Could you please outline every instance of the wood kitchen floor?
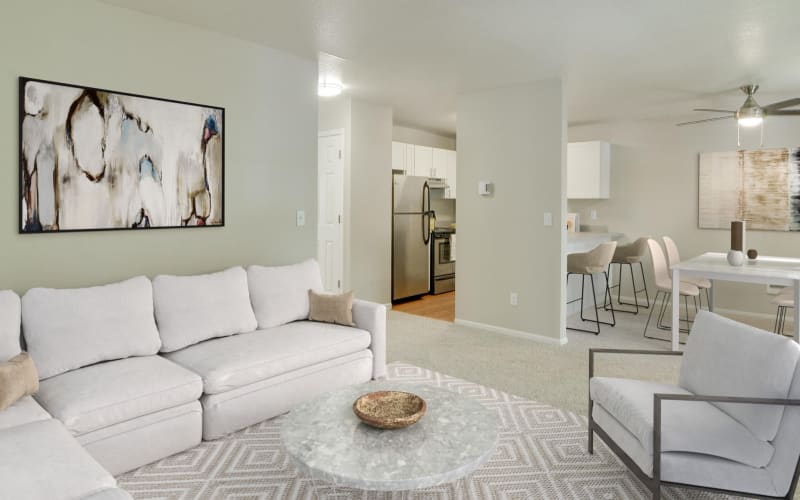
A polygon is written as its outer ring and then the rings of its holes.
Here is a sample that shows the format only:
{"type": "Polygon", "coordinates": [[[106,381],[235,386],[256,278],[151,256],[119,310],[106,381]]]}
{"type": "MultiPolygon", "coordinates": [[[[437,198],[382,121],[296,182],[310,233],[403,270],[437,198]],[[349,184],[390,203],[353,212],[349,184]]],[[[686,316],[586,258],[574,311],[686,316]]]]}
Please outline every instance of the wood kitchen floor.
{"type": "Polygon", "coordinates": [[[455,291],[437,295],[426,295],[419,299],[392,305],[393,310],[425,317],[446,321],[453,322],[455,318],[455,291]]]}

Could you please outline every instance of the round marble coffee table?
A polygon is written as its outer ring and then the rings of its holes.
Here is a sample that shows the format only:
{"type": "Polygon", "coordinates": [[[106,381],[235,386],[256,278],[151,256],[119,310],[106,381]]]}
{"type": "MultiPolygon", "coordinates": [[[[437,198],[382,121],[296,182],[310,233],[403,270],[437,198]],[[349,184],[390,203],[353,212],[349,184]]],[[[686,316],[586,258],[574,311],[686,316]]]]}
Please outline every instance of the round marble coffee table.
{"type": "Polygon", "coordinates": [[[281,429],[281,439],[285,450],[298,466],[315,480],[321,480],[336,486],[379,491],[396,491],[416,489],[457,481],[485,463],[494,452],[498,437],[496,417],[479,403],[449,391],[420,384],[406,384],[381,381],[340,389],[300,405],[287,415],[281,429]],[[423,397],[427,404],[427,412],[417,424],[398,430],[378,430],[361,423],[352,411],[352,404],[359,396],[372,391],[385,389],[409,391],[423,397]]]}

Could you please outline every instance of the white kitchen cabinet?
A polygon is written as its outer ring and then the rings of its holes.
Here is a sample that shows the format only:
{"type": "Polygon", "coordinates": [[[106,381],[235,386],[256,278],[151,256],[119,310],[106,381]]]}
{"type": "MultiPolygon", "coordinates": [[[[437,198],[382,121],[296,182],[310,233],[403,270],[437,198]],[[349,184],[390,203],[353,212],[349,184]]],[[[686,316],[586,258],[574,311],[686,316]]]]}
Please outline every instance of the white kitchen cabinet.
{"type": "Polygon", "coordinates": [[[608,199],[610,195],[610,154],[611,146],[608,142],[600,141],[580,142],[568,143],[567,152],[567,199],[608,199]]]}
{"type": "Polygon", "coordinates": [[[392,141],[392,170],[402,170],[405,175],[416,175],[414,171],[414,145],[395,141],[392,141]]]}
{"type": "Polygon", "coordinates": [[[446,176],[445,176],[448,187],[446,191],[446,198],[456,199],[456,151],[446,150],[446,176]]]}
{"type": "Polygon", "coordinates": [[[394,141],[392,143],[392,170],[399,170],[406,171],[406,145],[408,144],[394,141]]]}
{"type": "Polygon", "coordinates": [[[430,177],[433,165],[433,148],[425,146],[414,145],[414,164],[413,171],[415,176],[421,176],[430,177]]]}
{"type": "Polygon", "coordinates": [[[430,177],[445,179],[447,176],[447,150],[439,148],[433,148],[432,165],[430,177]]]}

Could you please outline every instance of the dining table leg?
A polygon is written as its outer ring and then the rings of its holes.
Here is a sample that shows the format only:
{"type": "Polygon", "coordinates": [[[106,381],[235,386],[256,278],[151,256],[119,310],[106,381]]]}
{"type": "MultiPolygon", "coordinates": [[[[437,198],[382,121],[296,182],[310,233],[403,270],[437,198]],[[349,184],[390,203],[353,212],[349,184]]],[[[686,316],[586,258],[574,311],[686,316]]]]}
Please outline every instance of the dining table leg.
{"type": "Polygon", "coordinates": [[[679,268],[673,268],[672,283],[672,335],[671,342],[673,351],[679,351],[679,342],[680,322],[679,318],[680,302],[680,275],[679,268]]]}
{"type": "Polygon", "coordinates": [[[714,280],[710,280],[711,285],[708,290],[709,294],[708,299],[708,304],[707,304],[709,312],[714,312],[715,306],[715,282],[714,280]]]}
{"type": "Polygon", "coordinates": [[[793,322],[793,335],[795,342],[800,342],[800,323],[798,311],[800,311],[800,280],[794,280],[793,285],[794,299],[793,322]]]}

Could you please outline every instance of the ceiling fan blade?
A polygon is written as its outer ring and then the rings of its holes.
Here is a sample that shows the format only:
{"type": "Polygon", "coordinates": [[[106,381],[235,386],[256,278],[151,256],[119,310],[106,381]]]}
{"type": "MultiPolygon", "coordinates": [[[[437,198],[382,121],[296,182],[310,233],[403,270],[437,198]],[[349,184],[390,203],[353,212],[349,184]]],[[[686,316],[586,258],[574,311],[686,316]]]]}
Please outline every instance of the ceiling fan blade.
{"type": "Polygon", "coordinates": [[[695,108],[694,111],[712,112],[723,113],[735,114],[736,112],[737,111],[725,110],[716,109],[702,108],[695,108]]]}
{"type": "Polygon", "coordinates": [[[795,98],[777,102],[761,107],[766,111],[769,112],[780,109],[790,107],[796,106],[800,106],[800,98],[795,98]]]}
{"type": "Polygon", "coordinates": [[[800,116],[800,109],[796,109],[798,110],[781,110],[769,111],[766,116],[800,116]]]}
{"type": "Polygon", "coordinates": [[[734,115],[728,115],[730,116],[725,116],[705,119],[699,120],[680,123],[676,124],[678,126],[683,126],[688,125],[708,122],[721,120],[730,119],[734,118],[734,115]]]}

